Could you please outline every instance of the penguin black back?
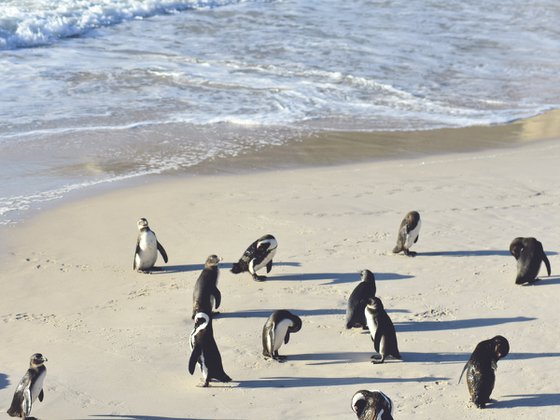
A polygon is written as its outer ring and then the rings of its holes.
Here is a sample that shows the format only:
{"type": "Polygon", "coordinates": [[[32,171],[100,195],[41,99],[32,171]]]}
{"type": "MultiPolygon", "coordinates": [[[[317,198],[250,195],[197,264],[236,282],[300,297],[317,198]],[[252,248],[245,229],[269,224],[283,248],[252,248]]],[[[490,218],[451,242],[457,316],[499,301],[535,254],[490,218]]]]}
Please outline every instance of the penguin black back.
{"type": "Polygon", "coordinates": [[[360,390],[355,393],[352,399],[352,409],[359,420],[393,420],[392,414],[393,408],[393,404],[390,398],[382,392],[377,390],[360,390]]]}
{"type": "Polygon", "coordinates": [[[544,262],[549,276],[551,275],[551,265],[545,253],[541,242],[532,237],[518,237],[513,240],[510,245],[510,252],[517,261],[517,274],[515,283],[517,284],[532,283],[536,281],[539,273],[542,261],[544,262]]]}
{"type": "Polygon", "coordinates": [[[221,293],[217,286],[219,274],[219,269],[218,265],[220,261],[219,257],[215,255],[210,255],[206,260],[204,268],[196,281],[193,293],[193,305],[192,318],[193,320],[197,312],[203,312],[211,315],[213,310],[219,308],[221,301],[221,293]]]}
{"type": "Polygon", "coordinates": [[[375,297],[376,292],[375,275],[369,270],[363,270],[361,273],[361,280],[352,292],[348,300],[346,314],[346,329],[357,328],[367,329],[367,323],[365,315],[365,308],[369,299],[375,297]]]}
{"type": "Polygon", "coordinates": [[[266,280],[266,276],[259,276],[256,272],[265,266],[268,274],[271,271],[278,244],[276,239],[273,235],[267,234],[254,241],[245,251],[237,263],[234,263],[231,270],[232,273],[236,274],[249,271],[255,281],[261,281],[266,280]]]}
{"type": "Polygon", "coordinates": [[[372,363],[383,363],[388,356],[392,357],[396,359],[402,359],[399,352],[395,328],[389,316],[385,310],[382,301],[377,296],[368,301],[365,311],[366,318],[372,341],[373,341],[375,351],[381,355],[381,359],[377,359],[372,355],[372,363]]]}
{"type": "Polygon", "coordinates": [[[46,374],[46,368],[43,364],[48,360],[40,353],[36,353],[31,356],[29,368],[19,383],[14,394],[11,405],[7,412],[12,417],[29,418],[33,404],[37,398],[42,402],[44,397],[43,384],[46,374]]]}
{"type": "Polygon", "coordinates": [[[490,401],[490,396],[493,390],[495,383],[495,372],[498,360],[508,355],[510,349],[508,340],[504,337],[499,335],[483,341],[478,344],[465,365],[459,379],[460,381],[464,372],[467,371],[467,383],[472,402],[479,408],[484,408],[486,404],[490,401]]]}

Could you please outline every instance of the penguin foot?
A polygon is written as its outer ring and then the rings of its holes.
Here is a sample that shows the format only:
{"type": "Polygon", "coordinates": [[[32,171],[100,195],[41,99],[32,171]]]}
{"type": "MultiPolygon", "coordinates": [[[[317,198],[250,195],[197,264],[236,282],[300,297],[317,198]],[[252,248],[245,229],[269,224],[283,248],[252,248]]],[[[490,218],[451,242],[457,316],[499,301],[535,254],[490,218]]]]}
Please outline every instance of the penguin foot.
{"type": "Polygon", "coordinates": [[[371,363],[376,364],[380,364],[384,363],[385,357],[382,356],[380,359],[376,358],[375,357],[375,356],[370,357],[372,358],[372,359],[371,363]]]}
{"type": "Polygon", "coordinates": [[[254,281],[261,282],[265,281],[267,280],[267,276],[263,276],[255,275],[253,277],[254,281]]]}
{"type": "Polygon", "coordinates": [[[417,252],[412,251],[408,250],[404,250],[405,255],[411,257],[415,257],[417,254],[417,252]]]}
{"type": "Polygon", "coordinates": [[[274,357],[273,358],[273,359],[280,363],[284,363],[287,359],[287,356],[282,356],[278,355],[274,357]]]}

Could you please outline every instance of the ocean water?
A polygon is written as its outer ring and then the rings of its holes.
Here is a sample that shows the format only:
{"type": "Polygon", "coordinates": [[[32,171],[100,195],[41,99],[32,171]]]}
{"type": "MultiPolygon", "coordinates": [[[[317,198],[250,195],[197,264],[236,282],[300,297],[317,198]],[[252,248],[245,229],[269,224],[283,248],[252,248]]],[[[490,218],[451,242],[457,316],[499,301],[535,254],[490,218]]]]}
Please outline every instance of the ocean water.
{"type": "Polygon", "coordinates": [[[451,0],[322,1],[208,0],[0,0],[0,225],[19,220],[28,210],[93,186],[146,175],[188,170],[210,160],[225,159],[272,144],[281,145],[302,133],[320,130],[418,130],[504,123],[560,108],[560,3],[554,0],[515,2],[508,0],[474,0],[470,2],[451,0]]]}

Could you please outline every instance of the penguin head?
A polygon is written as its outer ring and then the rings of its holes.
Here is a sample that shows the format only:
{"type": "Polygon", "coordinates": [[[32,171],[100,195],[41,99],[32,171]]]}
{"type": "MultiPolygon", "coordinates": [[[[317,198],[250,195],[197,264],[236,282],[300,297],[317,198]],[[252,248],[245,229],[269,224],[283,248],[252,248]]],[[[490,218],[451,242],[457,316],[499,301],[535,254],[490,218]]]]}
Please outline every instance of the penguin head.
{"type": "Polygon", "coordinates": [[[523,242],[524,237],[517,237],[511,242],[510,247],[510,252],[515,259],[519,259],[523,246],[522,242],[523,242]]]}
{"type": "Polygon", "coordinates": [[[143,218],[140,218],[137,223],[137,226],[139,230],[141,230],[145,228],[148,228],[148,223],[147,219],[143,218]]]}
{"type": "Polygon", "coordinates": [[[301,318],[297,316],[292,314],[292,315],[291,319],[294,325],[288,328],[288,329],[290,333],[294,333],[300,331],[302,327],[302,322],[301,318]]]}
{"type": "Polygon", "coordinates": [[[509,343],[508,341],[505,337],[497,335],[499,336],[495,336],[492,340],[494,345],[494,351],[497,359],[500,359],[506,356],[509,352],[509,343]]]}
{"type": "Polygon", "coordinates": [[[352,403],[351,405],[352,409],[359,419],[361,417],[366,408],[368,404],[368,399],[367,401],[366,394],[370,392],[366,390],[360,390],[355,393],[352,399],[352,403]]]}
{"type": "Polygon", "coordinates": [[[205,266],[206,268],[217,267],[219,263],[222,259],[216,255],[209,255],[205,263],[205,266]]]}
{"type": "Polygon", "coordinates": [[[209,315],[203,312],[199,312],[195,314],[194,324],[194,329],[205,328],[210,321],[210,319],[209,315]]]}
{"type": "Polygon", "coordinates": [[[374,311],[377,311],[385,309],[384,308],[382,301],[377,297],[372,297],[374,298],[369,298],[367,303],[367,307],[374,311]]]}
{"type": "Polygon", "coordinates": [[[36,353],[32,355],[30,359],[30,367],[36,368],[39,367],[44,364],[47,360],[46,356],[45,358],[41,353],[36,353]]]}
{"type": "Polygon", "coordinates": [[[365,269],[361,271],[361,281],[374,281],[375,279],[374,275],[370,270],[366,269],[365,269]]]}

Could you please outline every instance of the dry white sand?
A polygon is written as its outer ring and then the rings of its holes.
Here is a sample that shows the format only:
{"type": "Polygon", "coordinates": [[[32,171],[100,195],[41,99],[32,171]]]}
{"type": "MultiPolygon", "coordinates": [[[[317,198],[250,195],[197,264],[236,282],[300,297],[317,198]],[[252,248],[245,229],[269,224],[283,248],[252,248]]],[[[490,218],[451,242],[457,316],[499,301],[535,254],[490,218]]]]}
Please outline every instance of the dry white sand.
{"type": "Polygon", "coordinates": [[[41,352],[49,359],[44,401],[35,405],[32,413],[42,419],[303,419],[310,418],[353,419],[350,398],[359,389],[381,389],[393,399],[396,419],[468,419],[558,418],[560,411],[560,333],[558,328],[560,208],[560,142],[551,140],[510,149],[404,160],[226,176],[208,176],[161,180],[64,205],[18,225],[2,229],[0,329],[0,409],[4,414],[32,353],[41,352]],[[199,371],[192,377],[187,370],[192,290],[207,255],[215,253],[224,258],[219,285],[222,295],[221,315],[213,322],[225,369],[234,382],[201,388],[199,371]],[[403,360],[374,365],[369,362],[374,348],[368,334],[344,328],[346,301],[365,267],[376,273],[377,291],[395,325],[403,360]],[[477,343],[499,334],[510,340],[511,353],[499,362],[493,403],[484,411],[469,405],[466,383],[456,384],[461,370],[477,343]],[[507,250],[510,242],[516,236],[534,236],[543,242],[554,273],[532,286],[515,286],[516,263],[507,250]],[[303,327],[280,352],[289,359],[283,364],[262,358],[261,331],[269,313],[288,308],[303,318],[303,327]],[[274,234],[280,242],[273,270],[267,282],[255,283],[248,274],[234,275],[228,270],[251,242],[266,232],[274,234]],[[146,217],[171,258],[164,271],[150,275],[132,272],[137,218],[146,217]],[[414,258],[391,254],[401,217],[415,208],[424,220],[414,258]]]}

